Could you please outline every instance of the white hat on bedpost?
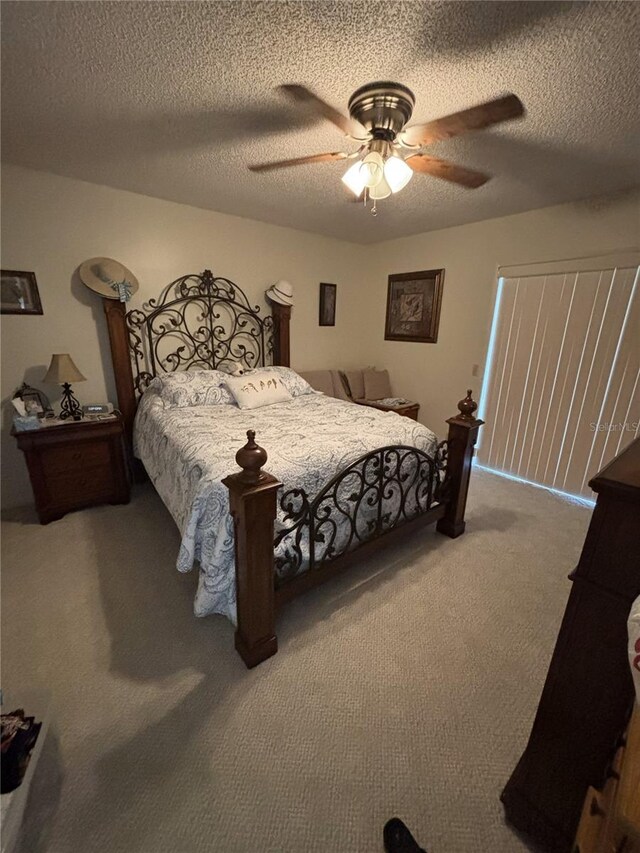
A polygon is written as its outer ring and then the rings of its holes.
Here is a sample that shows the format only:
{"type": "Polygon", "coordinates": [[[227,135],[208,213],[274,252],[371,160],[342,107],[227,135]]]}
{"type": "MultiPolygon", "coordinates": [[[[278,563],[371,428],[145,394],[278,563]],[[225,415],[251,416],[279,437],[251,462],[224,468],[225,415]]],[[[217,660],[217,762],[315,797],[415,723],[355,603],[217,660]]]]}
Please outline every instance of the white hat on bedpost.
{"type": "Polygon", "coordinates": [[[293,287],[287,280],[279,280],[266,291],[267,298],[273,302],[285,305],[293,305],[293,287]]]}
{"type": "Polygon", "coordinates": [[[107,298],[118,299],[123,302],[127,302],[138,289],[139,285],[137,278],[122,264],[110,258],[98,257],[87,260],[81,264],[78,271],[81,281],[92,290],[107,298]]]}

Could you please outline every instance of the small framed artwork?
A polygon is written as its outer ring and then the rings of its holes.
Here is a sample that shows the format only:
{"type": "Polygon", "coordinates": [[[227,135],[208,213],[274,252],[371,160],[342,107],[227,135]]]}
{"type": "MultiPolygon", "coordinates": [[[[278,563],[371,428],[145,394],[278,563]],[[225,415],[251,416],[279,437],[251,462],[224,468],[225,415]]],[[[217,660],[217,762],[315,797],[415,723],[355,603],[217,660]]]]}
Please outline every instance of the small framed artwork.
{"type": "Polygon", "coordinates": [[[336,303],[337,285],[326,283],[320,283],[320,290],[319,313],[319,326],[335,326],[336,303]]]}
{"type": "Polygon", "coordinates": [[[14,394],[14,398],[20,398],[24,404],[27,415],[36,415],[41,418],[45,416],[48,412],[52,411],[49,400],[43,392],[24,383],[14,394]]]}
{"type": "Polygon", "coordinates": [[[21,314],[42,315],[43,311],[40,299],[35,273],[26,271],[0,270],[0,314],[21,314]]]}
{"type": "Polygon", "coordinates": [[[431,270],[390,275],[388,279],[388,289],[385,330],[385,340],[435,343],[437,342],[444,275],[444,269],[431,270]]]}

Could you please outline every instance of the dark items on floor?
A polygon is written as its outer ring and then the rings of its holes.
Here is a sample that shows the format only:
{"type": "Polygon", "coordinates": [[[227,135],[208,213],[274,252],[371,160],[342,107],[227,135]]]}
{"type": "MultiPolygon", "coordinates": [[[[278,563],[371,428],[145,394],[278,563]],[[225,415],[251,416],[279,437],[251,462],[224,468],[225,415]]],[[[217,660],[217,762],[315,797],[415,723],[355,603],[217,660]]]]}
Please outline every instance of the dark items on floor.
{"type": "Polygon", "coordinates": [[[18,709],[10,713],[1,715],[1,774],[0,793],[4,794],[13,791],[21,784],[27,769],[31,753],[36,743],[42,724],[36,723],[34,717],[26,717],[23,709],[18,709]]]}
{"type": "Polygon", "coordinates": [[[425,849],[420,847],[407,827],[400,819],[395,817],[386,822],[383,832],[383,838],[386,853],[428,853],[425,849]]]}

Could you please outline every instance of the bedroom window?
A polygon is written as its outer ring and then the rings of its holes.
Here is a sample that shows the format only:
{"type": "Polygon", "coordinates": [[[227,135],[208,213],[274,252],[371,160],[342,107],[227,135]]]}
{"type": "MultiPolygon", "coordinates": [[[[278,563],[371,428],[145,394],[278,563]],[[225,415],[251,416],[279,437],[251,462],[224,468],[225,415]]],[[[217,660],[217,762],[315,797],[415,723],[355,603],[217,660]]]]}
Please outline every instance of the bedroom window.
{"type": "Polygon", "coordinates": [[[583,498],[594,498],[587,481],[640,434],[640,298],[639,271],[640,255],[630,252],[623,255],[516,267],[501,268],[483,388],[483,416],[487,422],[478,453],[479,464],[490,469],[583,498]]]}

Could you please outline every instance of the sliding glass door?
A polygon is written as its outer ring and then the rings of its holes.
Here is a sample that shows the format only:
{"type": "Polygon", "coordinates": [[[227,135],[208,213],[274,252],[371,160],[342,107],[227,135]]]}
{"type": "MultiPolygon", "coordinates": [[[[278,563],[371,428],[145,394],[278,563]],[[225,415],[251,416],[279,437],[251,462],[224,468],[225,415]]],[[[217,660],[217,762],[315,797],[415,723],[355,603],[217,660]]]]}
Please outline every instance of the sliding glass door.
{"type": "Polygon", "coordinates": [[[478,453],[480,463],[493,469],[575,495],[593,497],[587,481],[640,433],[640,289],[638,278],[640,256],[634,252],[616,257],[596,258],[501,269],[491,341],[483,391],[483,415],[487,423],[478,453]]]}

